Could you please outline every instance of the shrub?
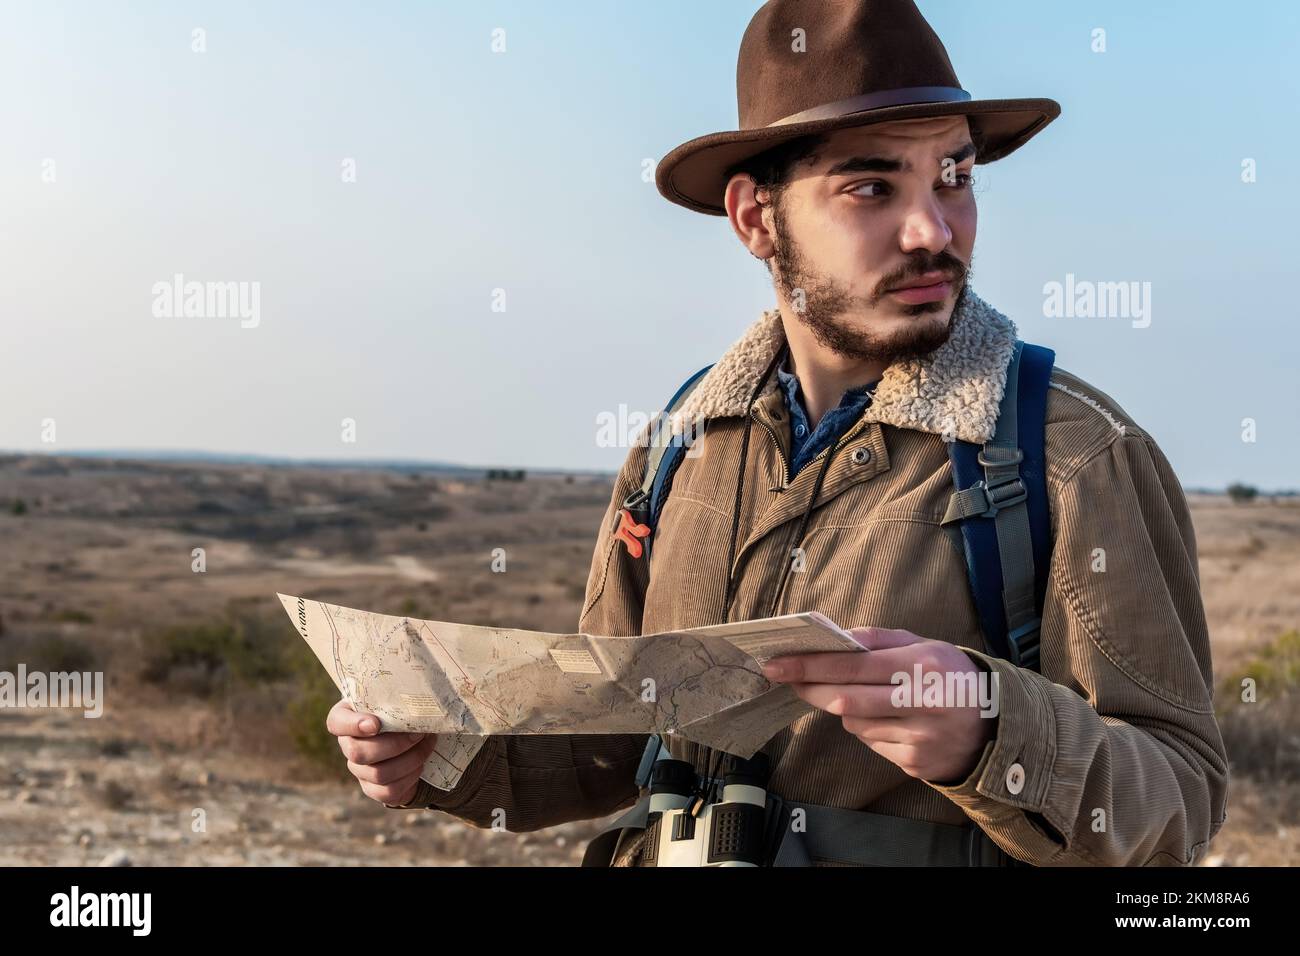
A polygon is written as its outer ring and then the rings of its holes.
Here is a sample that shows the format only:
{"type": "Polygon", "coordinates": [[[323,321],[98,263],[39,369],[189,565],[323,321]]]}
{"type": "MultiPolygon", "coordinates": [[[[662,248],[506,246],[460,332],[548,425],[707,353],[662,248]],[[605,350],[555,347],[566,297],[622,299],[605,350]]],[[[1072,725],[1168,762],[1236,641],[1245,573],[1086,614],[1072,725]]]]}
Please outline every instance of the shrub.
{"type": "Polygon", "coordinates": [[[289,735],[297,752],[311,764],[334,775],[347,777],[346,764],[335,737],[327,731],[325,723],[328,712],[340,698],[340,694],[330,677],[306,645],[301,644],[301,653],[293,655],[293,681],[286,711],[289,735]]]}
{"type": "Polygon", "coordinates": [[[84,611],[76,609],[62,609],[53,615],[52,620],[57,622],[78,623],[82,623],[86,624],[93,623],[93,617],[88,613],[84,611]]]}
{"type": "Polygon", "coordinates": [[[1251,502],[1258,495],[1258,491],[1255,487],[1239,483],[1235,483],[1228,486],[1227,493],[1234,503],[1242,504],[1251,502]]]}
{"type": "Polygon", "coordinates": [[[1240,700],[1243,679],[1250,678],[1254,680],[1259,699],[1279,699],[1291,693],[1300,692],[1300,630],[1293,629],[1285,632],[1259,650],[1249,664],[1238,671],[1226,676],[1221,687],[1223,697],[1236,701],[1240,700]]]}
{"type": "Polygon", "coordinates": [[[1225,678],[1220,689],[1220,729],[1234,770],[1267,781],[1300,781],[1300,691],[1300,631],[1292,630],[1284,633],[1260,651],[1247,667],[1225,678]],[[1241,702],[1242,684],[1247,677],[1255,681],[1256,701],[1241,702]]]}
{"type": "Polygon", "coordinates": [[[206,696],[232,681],[256,684],[284,679],[291,674],[285,651],[293,634],[282,622],[233,605],[221,619],[171,627],[146,634],[141,678],[151,683],[165,684],[206,696]]]}
{"type": "Polygon", "coordinates": [[[14,640],[7,640],[0,657],[0,670],[14,671],[20,661],[24,663],[29,671],[54,672],[83,672],[97,670],[98,656],[94,648],[82,641],[53,633],[41,633],[29,635],[20,635],[14,640]]]}

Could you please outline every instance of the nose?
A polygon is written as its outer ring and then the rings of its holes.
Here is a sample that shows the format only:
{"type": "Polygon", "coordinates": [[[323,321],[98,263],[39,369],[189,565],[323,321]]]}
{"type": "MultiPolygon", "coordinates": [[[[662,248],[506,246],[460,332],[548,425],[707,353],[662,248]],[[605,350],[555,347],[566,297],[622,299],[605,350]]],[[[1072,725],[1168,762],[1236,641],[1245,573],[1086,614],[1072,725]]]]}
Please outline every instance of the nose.
{"type": "Polygon", "coordinates": [[[948,247],[953,237],[942,209],[932,194],[922,196],[905,211],[899,238],[901,251],[910,253],[917,249],[924,249],[935,256],[948,247]]]}

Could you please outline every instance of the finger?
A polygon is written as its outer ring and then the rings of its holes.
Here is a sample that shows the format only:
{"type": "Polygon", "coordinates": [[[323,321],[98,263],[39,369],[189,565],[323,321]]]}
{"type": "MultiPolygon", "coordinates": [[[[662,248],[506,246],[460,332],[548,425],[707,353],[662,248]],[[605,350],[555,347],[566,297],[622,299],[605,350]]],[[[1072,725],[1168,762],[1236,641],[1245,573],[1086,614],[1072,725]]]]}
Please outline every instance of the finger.
{"type": "Polygon", "coordinates": [[[332,707],[327,716],[326,725],[328,732],[335,736],[368,737],[378,733],[380,729],[380,721],[373,715],[356,712],[348,701],[342,699],[332,707]]]}
{"type": "Polygon", "coordinates": [[[867,659],[870,655],[854,651],[843,651],[788,655],[771,659],[763,665],[763,673],[770,680],[788,683],[854,683],[861,682],[867,659]]]}
{"type": "Polygon", "coordinates": [[[380,785],[364,782],[360,783],[361,789],[366,796],[378,802],[390,805],[400,806],[413,798],[418,786],[418,777],[411,777],[406,780],[388,785],[380,785]]]}
{"type": "MultiPolygon", "coordinates": [[[[357,779],[364,779],[371,783],[389,783],[393,780],[412,773],[417,775],[437,743],[437,734],[421,735],[421,740],[399,753],[385,760],[364,762],[348,760],[347,767],[357,779]]],[[[402,733],[384,736],[407,736],[402,733]]],[[[362,743],[374,743],[373,739],[362,743]]]]}
{"type": "Polygon", "coordinates": [[[859,655],[864,659],[858,668],[861,683],[897,685],[905,681],[916,681],[922,679],[923,675],[936,670],[938,663],[937,656],[947,645],[942,648],[936,648],[936,641],[922,640],[918,642],[876,649],[867,654],[859,655]],[[919,676],[916,670],[918,664],[922,668],[919,676]]]}
{"type": "Polygon", "coordinates": [[[875,650],[898,647],[919,642],[925,639],[907,630],[899,629],[892,629],[868,626],[855,628],[850,631],[855,640],[870,650],[875,650]]]}
{"type": "Polygon", "coordinates": [[[888,760],[911,775],[913,775],[910,768],[916,767],[917,750],[913,745],[904,743],[884,742],[885,741],[867,743],[871,750],[888,760]]]}
{"type": "MultiPolygon", "coordinates": [[[[768,679],[776,682],[898,684],[904,678],[917,679],[915,669],[918,664],[924,673],[936,669],[942,651],[952,649],[952,645],[916,637],[913,642],[877,649],[870,652],[832,652],[791,655],[775,658],[765,664],[763,672],[768,679]]],[[[914,637],[909,632],[899,632],[914,637]]]]}
{"type": "Polygon", "coordinates": [[[347,762],[349,771],[360,781],[383,785],[399,782],[412,775],[418,776],[427,756],[421,749],[412,749],[390,759],[374,764],[359,764],[352,761],[347,762]]]}
{"type": "Polygon", "coordinates": [[[868,718],[890,718],[897,719],[905,713],[894,705],[891,698],[894,688],[886,685],[853,683],[847,684],[807,683],[791,685],[798,696],[810,704],[837,716],[848,716],[868,718]]]}
{"type": "Polygon", "coordinates": [[[770,660],[763,667],[764,674],[770,680],[788,683],[844,683],[889,684],[894,682],[894,675],[901,672],[909,673],[925,647],[924,643],[869,653],[851,651],[811,653],[784,656],[770,660]]]}
{"type": "Polygon", "coordinates": [[[844,729],[866,743],[871,744],[880,743],[915,744],[916,733],[905,722],[897,719],[864,718],[848,716],[841,719],[844,729]]]}
{"type": "Polygon", "coordinates": [[[418,733],[392,732],[368,738],[340,737],[340,748],[349,761],[362,765],[374,765],[397,757],[409,751],[425,740],[428,735],[418,733]]]}

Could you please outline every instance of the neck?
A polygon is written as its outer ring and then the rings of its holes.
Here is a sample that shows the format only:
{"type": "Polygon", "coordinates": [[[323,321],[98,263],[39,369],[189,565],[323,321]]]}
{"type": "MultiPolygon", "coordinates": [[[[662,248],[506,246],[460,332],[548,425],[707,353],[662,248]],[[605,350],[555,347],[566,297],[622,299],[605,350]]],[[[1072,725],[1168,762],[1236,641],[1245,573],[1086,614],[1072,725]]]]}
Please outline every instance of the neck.
{"type": "Polygon", "coordinates": [[[782,322],[790,350],[789,368],[798,378],[809,420],[810,427],[814,428],[825,413],[838,406],[845,390],[879,380],[883,376],[887,363],[880,361],[866,361],[849,358],[836,353],[819,343],[808,328],[782,306],[782,322]]]}

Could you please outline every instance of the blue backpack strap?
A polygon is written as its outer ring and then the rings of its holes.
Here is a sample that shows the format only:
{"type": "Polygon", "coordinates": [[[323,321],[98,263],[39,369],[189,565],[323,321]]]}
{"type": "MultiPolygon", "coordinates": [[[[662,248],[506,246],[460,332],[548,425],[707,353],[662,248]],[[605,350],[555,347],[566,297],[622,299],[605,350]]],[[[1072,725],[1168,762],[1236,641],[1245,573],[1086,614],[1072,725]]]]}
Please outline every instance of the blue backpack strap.
{"type": "Polygon", "coordinates": [[[650,444],[643,483],[623,501],[623,507],[635,522],[650,528],[643,541],[644,554],[648,562],[655,528],[674,475],[692,441],[698,440],[698,434],[692,437],[687,430],[673,436],[667,426],[669,416],[677,410],[713,366],[709,365],[695,373],[679,387],[651,428],[649,440],[650,444]]]}
{"type": "Polygon", "coordinates": [[[1044,433],[1047,392],[1055,356],[1052,350],[1017,341],[1007,372],[1007,381],[995,434],[983,447],[965,441],[948,443],[955,488],[942,524],[960,521],[969,579],[982,631],[991,652],[1026,668],[1039,669],[1039,632],[1051,551],[1050,528],[1045,474],[1044,433]]]}

